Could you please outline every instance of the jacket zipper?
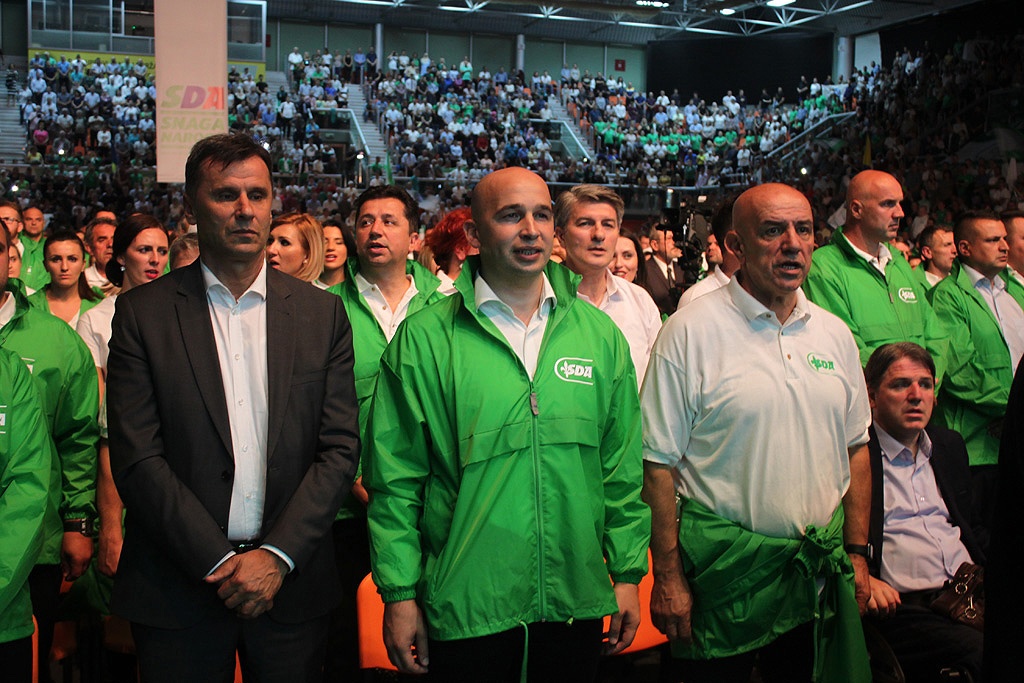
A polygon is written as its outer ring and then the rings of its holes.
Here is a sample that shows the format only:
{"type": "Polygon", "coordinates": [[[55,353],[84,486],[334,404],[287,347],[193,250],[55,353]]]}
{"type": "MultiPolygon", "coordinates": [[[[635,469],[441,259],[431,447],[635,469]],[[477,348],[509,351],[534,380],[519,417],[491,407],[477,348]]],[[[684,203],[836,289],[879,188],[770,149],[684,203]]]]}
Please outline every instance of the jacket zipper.
{"type": "MultiPolygon", "coordinates": [[[[532,452],[535,481],[535,498],[537,533],[538,581],[538,593],[541,615],[546,614],[545,580],[544,571],[545,566],[543,544],[544,534],[543,513],[541,495],[539,454],[540,450],[539,445],[538,426],[539,407],[537,394],[532,378],[530,384],[530,394],[529,398],[532,417],[532,452]]],[[[547,621],[543,617],[540,621],[547,621]]]]}

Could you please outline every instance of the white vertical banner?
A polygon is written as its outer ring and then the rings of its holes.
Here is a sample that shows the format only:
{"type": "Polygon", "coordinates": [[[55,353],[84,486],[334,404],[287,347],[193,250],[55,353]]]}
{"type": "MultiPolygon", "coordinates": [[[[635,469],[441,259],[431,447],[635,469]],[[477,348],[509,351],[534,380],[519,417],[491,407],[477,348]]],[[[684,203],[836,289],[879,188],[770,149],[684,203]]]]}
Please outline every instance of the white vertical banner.
{"type": "Polygon", "coordinates": [[[227,132],[226,92],[227,70],[227,0],[154,0],[157,107],[157,182],[183,183],[186,158],[195,142],[212,134],[227,132]]]}

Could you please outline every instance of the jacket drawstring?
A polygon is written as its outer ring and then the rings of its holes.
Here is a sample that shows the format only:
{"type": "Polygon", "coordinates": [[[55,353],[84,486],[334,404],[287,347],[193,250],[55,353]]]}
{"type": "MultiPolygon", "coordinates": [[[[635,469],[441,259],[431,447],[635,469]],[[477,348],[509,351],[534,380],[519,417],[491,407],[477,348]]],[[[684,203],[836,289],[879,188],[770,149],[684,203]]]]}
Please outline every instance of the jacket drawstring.
{"type": "Polygon", "coordinates": [[[527,683],[528,679],[528,663],[529,631],[527,623],[521,620],[519,624],[522,628],[524,633],[523,654],[521,668],[520,683],[527,683]]]}

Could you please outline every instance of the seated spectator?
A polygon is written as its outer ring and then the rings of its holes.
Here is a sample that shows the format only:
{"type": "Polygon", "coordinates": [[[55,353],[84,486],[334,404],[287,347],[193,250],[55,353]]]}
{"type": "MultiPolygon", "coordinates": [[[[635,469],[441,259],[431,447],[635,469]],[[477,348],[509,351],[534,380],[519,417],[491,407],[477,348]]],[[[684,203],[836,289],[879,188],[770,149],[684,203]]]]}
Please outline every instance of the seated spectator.
{"type": "Polygon", "coordinates": [[[987,533],[971,515],[971,490],[966,447],[958,433],[928,424],[935,402],[935,365],[927,351],[912,342],[880,346],[868,361],[865,372],[873,420],[869,445],[872,477],[872,507],[868,550],[871,594],[868,603],[869,619],[892,648],[908,682],[954,680],[952,673],[981,682],[983,632],[932,610],[930,606],[963,563],[984,564],[987,533]]]}

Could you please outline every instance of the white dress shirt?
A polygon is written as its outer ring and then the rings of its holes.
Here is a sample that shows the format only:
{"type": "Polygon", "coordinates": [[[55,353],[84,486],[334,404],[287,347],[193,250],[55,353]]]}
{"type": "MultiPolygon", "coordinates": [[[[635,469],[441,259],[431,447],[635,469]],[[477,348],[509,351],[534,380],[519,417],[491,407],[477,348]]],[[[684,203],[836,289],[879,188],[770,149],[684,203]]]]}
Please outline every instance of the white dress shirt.
{"type": "Polygon", "coordinates": [[[81,315],[76,325],[76,331],[83,340],[93,357],[96,367],[102,369],[105,375],[107,364],[107,359],[109,352],[108,346],[112,333],[112,320],[115,310],[115,305],[117,294],[112,294],[81,315]]]}
{"type": "MultiPolygon", "coordinates": [[[[636,372],[638,388],[642,386],[651,352],[661,326],[660,312],[649,293],[643,288],[614,275],[608,270],[606,280],[606,289],[605,294],[597,308],[608,315],[624,335],[629,345],[631,358],[636,372]]],[[[594,304],[586,295],[578,292],[578,298],[589,303],[594,304]]]]}
{"type": "Polygon", "coordinates": [[[535,374],[542,340],[550,314],[557,300],[546,274],[543,274],[543,288],[540,303],[527,326],[516,317],[511,307],[500,299],[479,273],[474,280],[475,292],[475,302],[478,310],[492,321],[510,345],[522,363],[532,381],[535,374]]]}
{"type": "Polygon", "coordinates": [[[411,300],[418,292],[412,276],[406,273],[406,277],[409,284],[408,288],[394,310],[392,310],[379,288],[364,278],[361,273],[356,273],[355,278],[355,283],[360,294],[366,302],[385,335],[388,342],[392,340],[397,328],[406,317],[411,300]]]}
{"type": "MultiPolygon", "coordinates": [[[[252,541],[258,538],[262,528],[266,488],[266,474],[269,413],[266,298],[267,288],[267,263],[263,262],[256,278],[238,300],[205,264],[201,265],[228,412],[233,457],[235,465],[229,513],[227,535],[232,542],[252,541]]],[[[281,550],[271,546],[263,546],[283,559],[292,570],[295,564],[281,550]]]]}
{"type": "Polygon", "coordinates": [[[705,295],[728,284],[731,278],[725,274],[717,264],[713,271],[703,279],[687,289],[681,296],[677,306],[677,310],[681,309],[686,305],[695,299],[705,295]]]}
{"type": "Polygon", "coordinates": [[[879,243],[877,253],[873,255],[859,248],[847,240],[856,253],[879,271],[884,277],[886,273],[886,266],[892,259],[892,254],[885,243],[879,243]]]}

